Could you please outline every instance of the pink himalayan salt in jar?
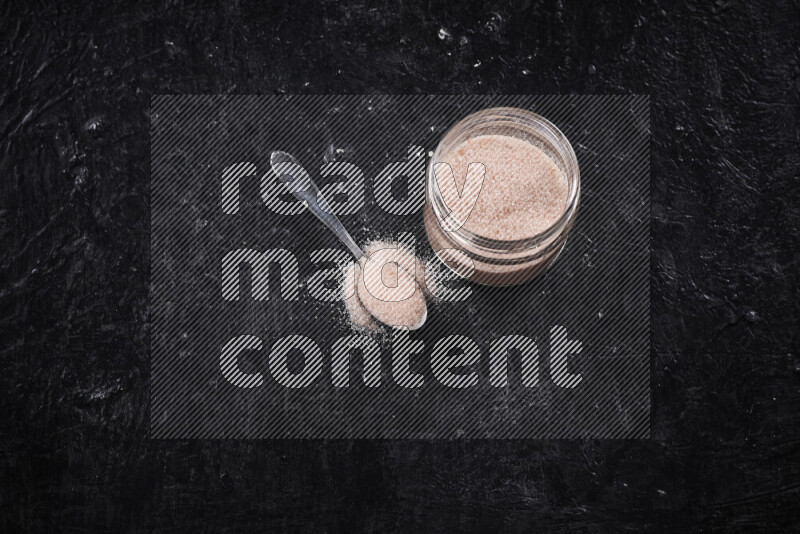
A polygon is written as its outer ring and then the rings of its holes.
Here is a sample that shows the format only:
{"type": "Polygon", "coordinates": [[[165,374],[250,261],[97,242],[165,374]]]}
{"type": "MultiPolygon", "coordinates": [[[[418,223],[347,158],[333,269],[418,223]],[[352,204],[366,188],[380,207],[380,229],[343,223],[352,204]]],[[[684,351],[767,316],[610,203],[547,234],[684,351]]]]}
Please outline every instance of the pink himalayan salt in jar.
{"type": "Polygon", "coordinates": [[[562,249],[576,217],[580,198],[580,175],[576,157],[568,140],[553,124],[535,113],[515,108],[492,108],[469,115],[448,130],[435,151],[427,170],[424,222],[429,241],[440,260],[459,275],[479,283],[495,286],[517,285],[540,275],[555,260],[562,249]],[[472,210],[462,214],[455,206],[460,198],[466,198],[467,169],[471,163],[482,163],[486,172],[472,210]],[[440,163],[448,163],[453,173],[442,175],[440,163]]]}

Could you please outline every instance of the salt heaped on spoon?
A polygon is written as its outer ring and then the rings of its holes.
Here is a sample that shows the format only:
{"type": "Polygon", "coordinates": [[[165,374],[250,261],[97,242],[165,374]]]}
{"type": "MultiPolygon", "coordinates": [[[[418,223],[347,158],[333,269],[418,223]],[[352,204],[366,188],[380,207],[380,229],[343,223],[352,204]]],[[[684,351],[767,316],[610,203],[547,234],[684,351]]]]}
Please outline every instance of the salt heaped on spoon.
{"type": "MultiPolygon", "coordinates": [[[[412,274],[423,297],[432,296],[427,286],[425,267],[420,259],[416,257],[413,251],[400,243],[378,240],[366,244],[365,253],[376,266],[383,265],[380,273],[386,286],[392,288],[408,283],[405,273],[412,274]],[[398,280],[398,274],[403,278],[398,280]]],[[[377,283],[374,279],[378,274],[378,269],[370,269],[371,274],[364,278],[361,263],[351,262],[344,270],[342,284],[342,293],[351,325],[357,330],[374,330],[378,327],[374,319],[378,316],[370,312],[360,295],[366,295],[371,300],[375,298],[367,288],[377,283]]],[[[384,323],[414,330],[418,321],[424,322],[428,311],[421,312],[421,305],[426,300],[415,294],[400,306],[387,302],[367,302],[372,309],[388,318],[384,323]]]]}
{"type": "Polygon", "coordinates": [[[366,310],[377,320],[392,327],[414,330],[423,326],[427,317],[427,307],[424,296],[414,274],[416,261],[409,261],[406,255],[397,253],[397,249],[387,247],[373,250],[367,256],[358,246],[336,216],[305,169],[288,153],[277,151],[271,154],[270,162],[273,171],[280,181],[286,184],[292,194],[297,198],[346,245],[358,262],[353,268],[355,295],[366,310]]]}

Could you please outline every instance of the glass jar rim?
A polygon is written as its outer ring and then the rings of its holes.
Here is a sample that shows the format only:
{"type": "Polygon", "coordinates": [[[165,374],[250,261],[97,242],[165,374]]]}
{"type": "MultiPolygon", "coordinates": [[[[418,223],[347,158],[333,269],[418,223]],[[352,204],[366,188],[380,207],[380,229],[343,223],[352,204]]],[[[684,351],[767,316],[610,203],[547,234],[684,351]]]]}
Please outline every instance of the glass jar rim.
{"type": "MultiPolygon", "coordinates": [[[[433,207],[442,210],[444,203],[438,187],[432,187],[435,180],[434,165],[437,163],[446,142],[457,136],[463,129],[489,125],[495,123],[532,130],[538,138],[550,144],[552,148],[562,159],[569,192],[564,210],[560,216],[550,227],[532,236],[515,240],[499,240],[485,237],[468,230],[462,226],[457,230],[447,232],[450,237],[464,240],[471,246],[481,248],[491,252],[507,252],[529,250],[551,241],[555,236],[569,230],[575,218],[580,198],[580,172],[574,150],[567,138],[552,122],[531,111],[519,108],[507,107],[495,107],[478,111],[464,117],[445,132],[429,162],[426,179],[428,184],[426,188],[433,207]]],[[[437,219],[441,220],[441,216],[433,209],[437,219]]]]}

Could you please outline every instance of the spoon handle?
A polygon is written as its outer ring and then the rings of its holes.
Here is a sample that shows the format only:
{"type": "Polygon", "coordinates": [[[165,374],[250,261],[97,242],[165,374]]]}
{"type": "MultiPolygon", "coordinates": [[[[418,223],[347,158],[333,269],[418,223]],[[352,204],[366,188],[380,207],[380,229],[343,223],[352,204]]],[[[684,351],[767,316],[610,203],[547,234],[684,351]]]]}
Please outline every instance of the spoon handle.
{"type": "Polygon", "coordinates": [[[344,243],[354,256],[360,260],[365,255],[335,215],[306,170],[300,164],[292,155],[281,151],[276,151],[271,154],[270,160],[271,168],[281,182],[287,185],[291,193],[297,198],[327,227],[344,243]]]}

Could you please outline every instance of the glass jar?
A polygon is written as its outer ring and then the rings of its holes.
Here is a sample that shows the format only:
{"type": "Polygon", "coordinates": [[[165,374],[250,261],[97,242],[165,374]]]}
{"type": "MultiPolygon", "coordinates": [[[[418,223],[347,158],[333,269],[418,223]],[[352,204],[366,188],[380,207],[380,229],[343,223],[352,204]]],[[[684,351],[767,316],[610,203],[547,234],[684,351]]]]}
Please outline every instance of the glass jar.
{"type": "Polygon", "coordinates": [[[576,219],[580,196],[580,174],[574,150],[564,135],[550,122],[537,114],[522,109],[503,107],[483,110],[467,116],[448,130],[434,152],[426,172],[426,201],[423,214],[426,232],[431,245],[441,261],[458,274],[474,282],[495,286],[504,286],[520,284],[530,280],[546,270],[563,249],[569,232],[576,219]],[[568,185],[568,194],[565,209],[553,225],[538,234],[518,240],[506,241],[486,238],[462,227],[450,232],[444,222],[448,212],[436,182],[434,167],[437,163],[445,163],[448,154],[466,140],[483,135],[498,135],[511,136],[533,144],[549,156],[562,173],[568,185]]]}

